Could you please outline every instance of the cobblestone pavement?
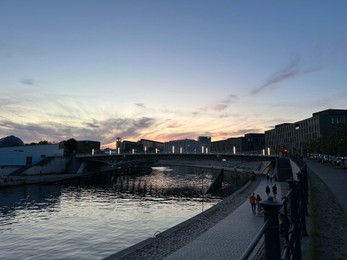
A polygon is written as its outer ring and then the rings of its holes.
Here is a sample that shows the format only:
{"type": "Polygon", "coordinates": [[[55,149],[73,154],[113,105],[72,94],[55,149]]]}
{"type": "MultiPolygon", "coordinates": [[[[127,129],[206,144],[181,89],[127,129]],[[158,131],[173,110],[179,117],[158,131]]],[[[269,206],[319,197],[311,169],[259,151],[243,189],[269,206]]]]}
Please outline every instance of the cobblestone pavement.
{"type": "MultiPolygon", "coordinates": [[[[262,214],[253,214],[247,197],[253,192],[260,195],[264,199],[266,199],[265,189],[267,182],[265,176],[257,178],[258,181],[251,183],[248,187],[225,199],[217,205],[192,219],[173,228],[153,239],[150,239],[133,247],[109,257],[106,259],[166,259],[170,260],[181,259],[239,259],[260,229],[264,221],[262,214]]],[[[281,185],[278,185],[278,199],[281,199],[281,185]]]]}

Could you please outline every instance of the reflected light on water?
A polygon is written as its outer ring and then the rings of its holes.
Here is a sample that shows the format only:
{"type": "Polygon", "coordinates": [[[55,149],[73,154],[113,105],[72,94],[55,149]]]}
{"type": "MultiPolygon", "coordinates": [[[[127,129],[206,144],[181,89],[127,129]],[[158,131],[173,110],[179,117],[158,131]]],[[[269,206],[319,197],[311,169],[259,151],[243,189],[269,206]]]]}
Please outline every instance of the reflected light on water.
{"type": "MultiPolygon", "coordinates": [[[[157,232],[161,232],[185,220],[194,216],[219,202],[220,198],[203,198],[199,195],[201,188],[201,176],[194,171],[188,169],[178,168],[156,167],[151,174],[134,178],[126,177],[117,178],[113,183],[110,179],[99,182],[75,185],[37,185],[7,188],[0,191],[0,251],[1,259],[100,259],[106,257],[152,236],[157,232]]],[[[206,173],[203,179],[207,182],[213,178],[206,173]]]]}

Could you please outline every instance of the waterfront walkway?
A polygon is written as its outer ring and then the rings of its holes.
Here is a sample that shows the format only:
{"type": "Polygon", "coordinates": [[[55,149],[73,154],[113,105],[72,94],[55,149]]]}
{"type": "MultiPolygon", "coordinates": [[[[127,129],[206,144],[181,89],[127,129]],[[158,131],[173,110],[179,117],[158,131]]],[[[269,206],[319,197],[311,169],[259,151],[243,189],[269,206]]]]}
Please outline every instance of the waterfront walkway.
{"type": "MultiPolygon", "coordinates": [[[[224,219],[193,241],[164,259],[168,260],[185,259],[185,260],[192,259],[239,259],[245,251],[261,228],[264,222],[263,215],[259,214],[253,215],[250,204],[247,200],[244,203],[224,219]]],[[[259,194],[264,200],[267,199],[265,189],[267,182],[265,176],[262,176],[261,182],[255,191],[255,195],[259,194]]],[[[281,200],[281,189],[280,184],[273,181],[273,184],[277,184],[278,190],[277,199],[281,200]]],[[[273,187],[272,186],[269,182],[269,187],[273,187]]]]}
{"type": "MultiPolygon", "coordinates": [[[[266,176],[259,175],[260,180],[258,185],[251,185],[239,194],[233,194],[238,197],[226,198],[231,201],[238,200],[243,196],[243,199],[239,206],[229,214],[204,232],[180,247],[176,248],[171,242],[185,240],[185,236],[189,236],[189,232],[183,236],[177,236],[177,238],[167,240],[163,239],[159,245],[155,242],[156,238],[146,241],[153,244],[148,246],[144,245],[136,245],[106,258],[107,260],[120,259],[165,259],[170,260],[183,259],[187,260],[192,259],[200,260],[229,259],[239,259],[245,251],[261,228],[264,222],[263,214],[253,214],[247,198],[253,192],[260,195],[264,201],[267,199],[265,188],[267,184],[266,176]]],[[[275,183],[278,188],[277,200],[281,200],[282,195],[280,182],[269,183],[270,189],[275,183]]],[[[206,222],[205,216],[196,216],[206,222]]],[[[169,235],[176,232],[168,230],[169,235]]],[[[223,207],[220,203],[214,207],[223,207]]],[[[188,224],[187,228],[189,229],[191,225],[188,224]]]]}

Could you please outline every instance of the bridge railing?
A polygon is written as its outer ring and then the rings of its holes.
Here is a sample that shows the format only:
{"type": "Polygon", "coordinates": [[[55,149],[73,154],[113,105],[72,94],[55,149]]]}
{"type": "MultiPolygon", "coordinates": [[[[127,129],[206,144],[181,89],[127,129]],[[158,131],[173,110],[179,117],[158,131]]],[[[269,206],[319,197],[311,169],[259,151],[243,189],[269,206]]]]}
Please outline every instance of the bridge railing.
{"type": "Polygon", "coordinates": [[[290,188],[287,194],[279,202],[270,197],[266,200],[260,203],[264,210],[264,224],[258,233],[240,259],[244,260],[249,258],[254,252],[254,251],[262,237],[264,236],[264,255],[263,259],[267,260],[278,259],[286,260],[293,259],[301,259],[301,241],[302,237],[307,235],[306,228],[306,222],[305,217],[308,215],[307,210],[308,194],[307,171],[306,165],[303,165],[297,174],[298,180],[291,179],[287,181],[290,188]]]}

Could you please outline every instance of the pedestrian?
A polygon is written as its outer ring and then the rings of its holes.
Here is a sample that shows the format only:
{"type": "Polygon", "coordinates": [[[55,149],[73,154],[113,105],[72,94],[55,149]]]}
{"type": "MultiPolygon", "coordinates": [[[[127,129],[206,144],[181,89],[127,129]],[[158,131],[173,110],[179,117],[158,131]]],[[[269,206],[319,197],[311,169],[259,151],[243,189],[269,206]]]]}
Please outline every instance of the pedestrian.
{"type": "Polygon", "coordinates": [[[259,214],[261,210],[261,206],[260,203],[262,200],[262,199],[258,193],[256,197],[257,212],[259,214]]]}
{"type": "Polygon", "coordinates": [[[277,193],[277,187],[275,183],[274,186],[272,188],[273,195],[274,199],[276,199],[277,193]]]}
{"type": "Polygon", "coordinates": [[[267,197],[269,197],[271,190],[270,192],[270,187],[267,185],[265,190],[267,195],[267,197]]]}
{"type": "Polygon", "coordinates": [[[251,196],[250,194],[249,201],[250,205],[251,203],[251,208],[254,215],[256,212],[256,198],[254,193],[253,192],[251,196]]]}

